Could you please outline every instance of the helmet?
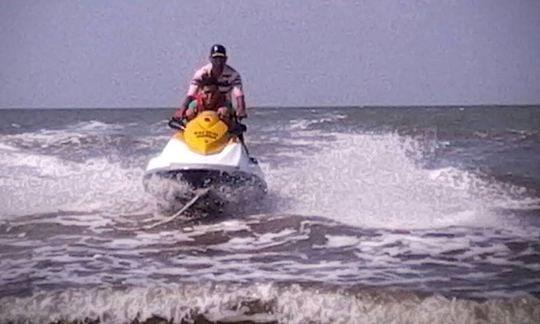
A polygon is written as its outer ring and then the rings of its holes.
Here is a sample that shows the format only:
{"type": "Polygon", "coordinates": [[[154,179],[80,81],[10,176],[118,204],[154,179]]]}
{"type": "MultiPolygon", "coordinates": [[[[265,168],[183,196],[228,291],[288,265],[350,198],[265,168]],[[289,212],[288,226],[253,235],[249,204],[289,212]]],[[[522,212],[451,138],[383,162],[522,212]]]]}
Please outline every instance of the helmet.
{"type": "Polygon", "coordinates": [[[211,47],[210,56],[213,57],[227,57],[226,50],[224,46],[219,44],[216,44],[211,47]]]}

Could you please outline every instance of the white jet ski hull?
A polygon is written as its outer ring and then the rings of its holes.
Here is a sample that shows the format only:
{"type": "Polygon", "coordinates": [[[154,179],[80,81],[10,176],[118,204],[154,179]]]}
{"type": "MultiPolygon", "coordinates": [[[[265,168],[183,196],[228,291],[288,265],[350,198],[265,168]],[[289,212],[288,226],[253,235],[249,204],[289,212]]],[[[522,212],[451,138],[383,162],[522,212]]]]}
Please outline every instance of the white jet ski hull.
{"type": "Polygon", "coordinates": [[[266,193],[266,185],[263,174],[256,160],[249,156],[244,146],[238,141],[228,143],[220,153],[204,155],[194,152],[182,141],[173,136],[160,155],[150,160],[146,169],[144,178],[145,182],[145,188],[149,189],[148,182],[152,179],[164,179],[184,182],[193,190],[212,187],[218,188],[225,186],[231,188],[248,188],[256,191],[261,194],[266,193]]]}

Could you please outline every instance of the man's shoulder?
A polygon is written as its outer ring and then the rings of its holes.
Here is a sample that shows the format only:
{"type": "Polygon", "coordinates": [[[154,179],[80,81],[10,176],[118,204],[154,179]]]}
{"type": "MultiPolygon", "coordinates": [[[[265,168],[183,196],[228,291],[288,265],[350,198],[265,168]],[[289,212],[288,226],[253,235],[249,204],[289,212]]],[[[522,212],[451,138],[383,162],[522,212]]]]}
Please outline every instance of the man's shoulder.
{"type": "Polygon", "coordinates": [[[226,64],[224,69],[224,73],[227,72],[231,74],[239,74],[239,73],[236,69],[231,66],[227,64],[226,64]]]}
{"type": "Polygon", "coordinates": [[[203,75],[208,73],[211,69],[212,67],[211,63],[209,63],[196,70],[195,75],[197,77],[199,77],[203,75]]]}

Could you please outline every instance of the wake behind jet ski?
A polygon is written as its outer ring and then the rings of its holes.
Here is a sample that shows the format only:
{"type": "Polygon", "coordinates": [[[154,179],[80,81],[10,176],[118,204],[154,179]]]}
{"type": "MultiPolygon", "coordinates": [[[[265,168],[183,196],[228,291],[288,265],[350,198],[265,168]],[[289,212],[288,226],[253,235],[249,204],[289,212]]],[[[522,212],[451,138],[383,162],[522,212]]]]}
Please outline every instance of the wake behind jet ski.
{"type": "Polygon", "coordinates": [[[245,203],[245,200],[256,200],[265,194],[267,189],[263,174],[257,160],[250,156],[241,136],[246,129],[245,125],[235,122],[231,128],[221,119],[215,111],[203,111],[185,125],[171,121],[170,126],[178,130],[169,141],[161,153],[149,161],[144,177],[145,189],[152,194],[168,200],[190,200],[194,194],[203,190],[214,199],[222,200],[220,204],[227,203],[227,198],[231,198],[235,203],[245,203]]]}

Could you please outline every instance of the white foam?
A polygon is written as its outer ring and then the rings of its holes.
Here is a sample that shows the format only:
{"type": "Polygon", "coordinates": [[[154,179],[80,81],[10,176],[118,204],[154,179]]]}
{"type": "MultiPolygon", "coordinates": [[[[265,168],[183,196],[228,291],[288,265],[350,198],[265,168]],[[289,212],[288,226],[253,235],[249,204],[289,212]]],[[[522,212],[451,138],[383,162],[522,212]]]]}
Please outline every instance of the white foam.
{"type": "Polygon", "coordinates": [[[333,248],[341,248],[352,247],[357,246],[360,242],[360,241],[357,237],[345,236],[326,235],[327,243],[324,247],[333,248]]]}
{"type": "Polygon", "coordinates": [[[144,210],[149,203],[149,198],[144,192],[141,180],[143,173],[143,169],[126,169],[118,163],[111,163],[105,157],[89,159],[83,162],[75,162],[61,159],[57,157],[20,151],[7,151],[0,161],[0,169],[8,170],[0,180],[0,205],[2,205],[1,218],[26,214],[56,212],[60,210],[83,211],[99,210],[103,212],[122,213],[144,210]]]}
{"type": "Polygon", "coordinates": [[[97,133],[102,134],[106,131],[116,131],[124,128],[127,124],[117,124],[107,123],[95,120],[91,120],[89,121],[84,121],[65,127],[68,129],[76,132],[91,133],[97,133]]]}
{"type": "Polygon", "coordinates": [[[11,152],[18,151],[18,149],[12,146],[6,144],[0,143],[0,150],[8,151],[11,152]]]}
{"type": "Polygon", "coordinates": [[[24,322],[28,320],[38,322],[61,321],[79,321],[85,318],[113,323],[128,323],[136,320],[144,321],[154,316],[176,321],[193,321],[192,315],[199,314],[203,315],[210,321],[230,322],[235,321],[294,323],[471,323],[475,322],[498,323],[534,323],[538,315],[539,300],[529,296],[510,299],[495,299],[484,302],[458,299],[450,299],[437,295],[423,298],[410,293],[354,293],[325,291],[315,288],[303,288],[297,285],[280,288],[270,284],[259,284],[248,286],[235,285],[193,284],[180,285],[171,284],[166,286],[143,288],[131,288],[123,290],[102,289],[92,290],[73,289],[56,293],[36,293],[33,297],[15,298],[10,297],[1,299],[0,317],[9,321],[24,322]]]}
{"type": "Polygon", "coordinates": [[[308,128],[309,126],[322,123],[329,122],[334,122],[340,119],[344,119],[348,117],[346,115],[338,114],[329,114],[327,115],[319,118],[313,119],[294,119],[289,121],[291,131],[292,130],[304,130],[308,128]]]}
{"type": "Polygon", "coordinates": [[[395,134],[377,135],[334,134],[335,141],[323,140],[310,144],[322,148],[311,156],[300,157],[288,167],[277,169],[265,168],[270,189],[280,196],[286,203],[278,204],[278,211],[303,215],[320,215],[356,226],[394,228],[425,228],[468,225],[473,226],[499,225],[506,226],[493,210],[493,206],[522,205],[527,202],[521,198],[511,197],[503,187],[490,183],[471,173],[451,166],[440,170],[425,170],[416,160],[422,153],[418,151],[421,144],[411,139],[403,138],[395,134]]]}
{"type": "Polygon", "coordinates": [[[299,119],[301,120],[291,120],[289,121],[290,125],[290,128],[294,130],[295,129],[306,129],[311,123],[310,121],[303,119],[299,119]]]}

